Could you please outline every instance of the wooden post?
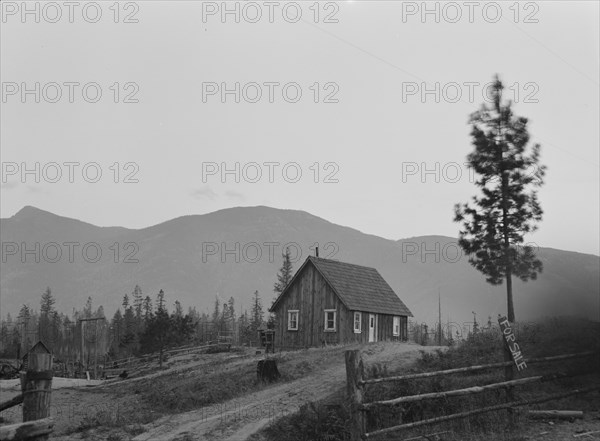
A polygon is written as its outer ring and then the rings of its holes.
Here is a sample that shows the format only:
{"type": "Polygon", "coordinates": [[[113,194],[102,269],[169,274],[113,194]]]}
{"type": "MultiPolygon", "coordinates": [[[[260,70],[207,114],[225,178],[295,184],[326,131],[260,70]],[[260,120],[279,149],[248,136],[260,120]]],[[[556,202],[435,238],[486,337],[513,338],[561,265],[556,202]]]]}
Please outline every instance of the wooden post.
{"type": "MultiPolygon", "coordinates": [[[[510,381],[514,379],[513,360],[511,353],[503,337],[504,360],[512,363],[505,367],[505,381],[510,381]]],[[[506,402],[514,402],[514,391],[512,386],[506,387],[506,402]]],[[[514,416],[513,409],[509,408],[508,407],[507,412],[508,412],[509,424],[513,425],[514,421],[514,416]]]]}
{"type": "Polygon", "coordinates": [[[365,411],[360,408],[363,401],[364,385],[361,383],[364,378],[364,367],[362,359],[358,350],[349,350],[345,352],[345,360],[347,379],[347,394],[350,404],[352,418],[351,441],[361,441],[366,431],[366,418],[365,411]]]}
{"type": "MultiPolygon", "coordinates": [[[[26,373],[21,375],[21,383],[23,398],[23,422],[33,421],[48,418],[50,414],[52,375],[52,354],[40,340],[29,352],[28,357],[28,368],[26,373]]],[[[39,436],[31,439],[42,440],[48,440],[48,434],[43,434],[39,436]]]]}

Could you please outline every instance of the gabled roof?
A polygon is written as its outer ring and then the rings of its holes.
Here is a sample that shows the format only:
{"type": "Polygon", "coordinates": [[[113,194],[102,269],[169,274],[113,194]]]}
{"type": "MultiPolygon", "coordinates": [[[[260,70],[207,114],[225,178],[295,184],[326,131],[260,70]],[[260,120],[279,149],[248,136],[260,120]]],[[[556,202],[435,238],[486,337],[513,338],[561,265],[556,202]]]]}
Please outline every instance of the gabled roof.
{"type": "Polygon", "coordinates": [[[338,296],[344,305],[350,310],[384,314],[414,316],[379,273],[376,269],[368,267],[332,260],[309,256],[296,273],[286,288],[277,299],[271,308],[271,311],[292,285],[297,277],[308,263],[312,263],[338,296]]]}

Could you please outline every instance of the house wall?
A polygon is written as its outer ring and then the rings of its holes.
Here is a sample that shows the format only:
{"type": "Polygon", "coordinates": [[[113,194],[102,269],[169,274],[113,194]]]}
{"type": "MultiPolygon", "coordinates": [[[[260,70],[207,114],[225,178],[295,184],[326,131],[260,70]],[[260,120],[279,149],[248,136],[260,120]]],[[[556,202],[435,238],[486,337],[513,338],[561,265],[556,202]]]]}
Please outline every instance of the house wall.
{"type": "MultiPolygon", "coordinates": [[[[367,343],[369,334],[368,325],[369,312],[362,312],[361,333],[355,333],[353,328],[354,312],[347,309],[311,262],[304,267],[302,273],[294,281],[276,307],[275,312],[277,317],[275,329],[275,348],[280,349],[307,347],[317,347],[326,344],[349,343],[367,343]],[[336,332],[325,331],[325,309],[336,309],[336,332]],[[299,322],[297,331],[288,331],[288,310],[299,310],[299,322]]],[[[407,318],[401,316],[401,337],[393,337],[393,316],[389,315],[377,314],[377,341],[388,340],[402,340],[402,333],[407,336],[407,318]]]]}

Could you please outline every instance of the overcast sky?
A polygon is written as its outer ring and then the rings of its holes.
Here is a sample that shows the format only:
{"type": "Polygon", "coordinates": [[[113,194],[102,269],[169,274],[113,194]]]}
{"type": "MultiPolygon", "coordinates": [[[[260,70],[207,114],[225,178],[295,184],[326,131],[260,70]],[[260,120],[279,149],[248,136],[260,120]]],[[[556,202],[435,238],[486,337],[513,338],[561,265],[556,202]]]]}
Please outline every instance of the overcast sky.
{"type": "Polygon", "coordinates": [[[537,245],[599,254],[599,7],[596,1],[498,3],[474,2],[471,10],[461,2],[451,4],[428,2],[431,13],[421,16],[421,2],[369,1],[274,3],[239,4],[239,24],[234,14],[221,15],[221,2],[121,2],[119,10],[108,8],[113,2],[100,3],[101,17],[96,19],[97,10],[83,1],[72,12],[60,1],[57,8],[39,4],[39,24],[34,13],[21,15],[21,2],[3,2],[1,41],[1,143],[2,165],[1,216],[11,217],[26,204],[102,226],[146,227],[182,215],[206,213],[229,207],[262,205],[303,210],[337,223],[390,239],[432,234],[457,236],[458,225],[452,222],[454,203],[467,201],[476,191],[464,162],[471,148],[467,118],[484,100],[484,86],[499,72],[518,115],[529,117],[532,141],[542,144],[542,161],[549,169],[539,196],[545,213],[540,230],[528,239],[537,245]],[[233,173],[221,176],[222,163],[232,171],[239,162],[239,183],[233,173]],[[239,103],[234,92],[221,96],[222,88],[233,89],[240,82],[239,103]],[[41,171],[21,176],[22,164],[33,170],[37,161],[41,171]],[[60,178],[51,162],[62,165],[60,178]],[[73,162],[73,182],[69,182],[69,165],[73,162]],[[93,183],[98,166],[103,175],[93,183]],[[40,83],[38,104],[34,83],[40,83]],[[22,97],[23,87],[35,91],[22,97]],[[261,165],[260,178],[253,163],[261,165]],[[93,104],[98,89],[103,95],[93,104]]]}

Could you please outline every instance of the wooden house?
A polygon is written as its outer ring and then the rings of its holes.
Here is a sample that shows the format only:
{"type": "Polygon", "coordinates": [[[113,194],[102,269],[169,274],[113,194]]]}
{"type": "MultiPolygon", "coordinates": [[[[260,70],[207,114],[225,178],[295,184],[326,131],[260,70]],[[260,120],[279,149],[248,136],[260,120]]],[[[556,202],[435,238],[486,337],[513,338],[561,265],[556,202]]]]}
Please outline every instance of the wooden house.
{"type": "Polygon", "coordinates": [[[270,309],[276,315],[275,338],[275,345],[278,349],[321,346],[327,344],[364,343],[388,340],[403,341],[407,340],[407,319],[413,315],[376,269],[338,261],[309,256],[274,303],[270,309]]]}

